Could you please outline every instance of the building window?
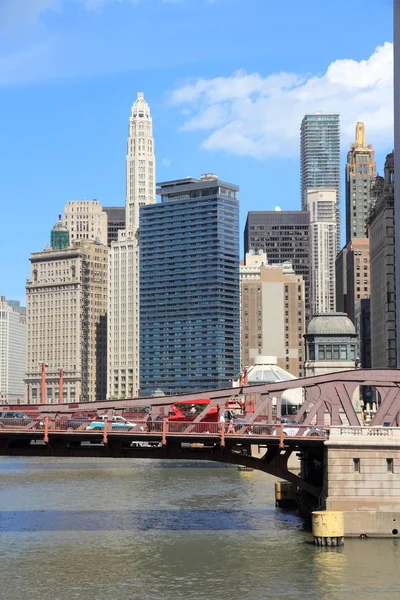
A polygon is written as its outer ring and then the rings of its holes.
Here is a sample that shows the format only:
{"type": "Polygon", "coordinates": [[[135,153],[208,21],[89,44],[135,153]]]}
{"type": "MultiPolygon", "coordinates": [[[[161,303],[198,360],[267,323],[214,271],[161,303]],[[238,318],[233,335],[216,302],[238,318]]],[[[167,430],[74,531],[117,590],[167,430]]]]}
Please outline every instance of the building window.
{"type": "Polygon", "coordinates": [[[318,359],[321,360],[325,360],[325,346],[320,344],[318,346],[318,359]]]}
{"type": "Polygon", "coordinates": [[[387,467],[387,472],[392,473],[394,473],[394,462],[393,458],[388,458],[386,459],[387,467]]]}
{"type": "Polygon", "coordinates": [[[354,472],[360,473],[361,472],[360,467],[360,458],[353,458],[353,464],[354,472]]]}

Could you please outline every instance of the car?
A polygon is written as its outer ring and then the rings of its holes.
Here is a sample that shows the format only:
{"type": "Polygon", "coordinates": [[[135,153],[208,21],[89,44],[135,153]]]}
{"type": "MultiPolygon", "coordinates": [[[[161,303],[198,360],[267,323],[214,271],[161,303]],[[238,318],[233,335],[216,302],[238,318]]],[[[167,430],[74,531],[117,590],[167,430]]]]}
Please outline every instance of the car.
{"type": "MultiPolygon", "coordinates": [[[[326,430],[311,425],[309,426],[303,426],[294,419],[289,417],[281,417],[281,422],[283,425],[283,431],[284,435],[289,436],[296,436],[301,428],[304,436],[313,436],[326,437],[327,435],[326,430]]],[[[279,429],[275,429],[272,435],[279,435],[280,431],[279,429]]]]}
{"type": "Polygon", "coordinates": [[[91,422],[95,420],[97,420],[97,415],[93,415],[93,413],[89,418],[89,416],[81,414],[82,413],[75,413],[67,420],[66,427],[69,429],[77,429],[85,424],[89,424],[91,422]]]}
{"type": "Polygon", "coordinates": [[[32,422],[32,419],[25,413],[17,411],[4,411],[0,413],[0,423],[5,427],[19,427],[27,425],[32,422]]]}
{"type": "Polygon", "coordinates": [[[133,429],[137,427],[138,424],[127,421],[124,417],[120,416],[110,416],[106,414],[102,414],[97,419],[92,421],[86,428],[86,430],[99,430],[104,429],[104,424],[107,419],[107,422],[111,423],[111,428],[113,431],[118,430],[128,431],[133,429]]]}

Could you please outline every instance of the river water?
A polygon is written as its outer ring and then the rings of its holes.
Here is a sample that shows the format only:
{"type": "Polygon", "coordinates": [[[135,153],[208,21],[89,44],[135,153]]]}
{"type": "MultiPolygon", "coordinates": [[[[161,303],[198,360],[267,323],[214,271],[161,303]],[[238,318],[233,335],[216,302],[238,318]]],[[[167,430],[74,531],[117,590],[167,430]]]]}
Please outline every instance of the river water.
{"type": "Polygon", "coordinates": [[[295,515],[274,508],[274,478],[259,472],[242,472],[235,468],[200,462],[145,460],[18,458],[0,458],[0,530],[1,600],[225,600],[295,600],[299,599],[322,600],[398,600],[400,593],[400,545],[398,540],[346,540],[344,548],[332,549],[316,548],[311,543],[311,534],[303,530],[302,521],[295,515]]]}

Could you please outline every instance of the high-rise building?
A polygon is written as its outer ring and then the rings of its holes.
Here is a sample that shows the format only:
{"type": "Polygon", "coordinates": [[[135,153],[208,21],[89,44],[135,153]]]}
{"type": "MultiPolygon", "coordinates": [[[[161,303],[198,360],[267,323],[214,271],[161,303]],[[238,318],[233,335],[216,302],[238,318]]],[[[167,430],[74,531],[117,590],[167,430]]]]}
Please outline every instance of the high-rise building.
{"type": "Polygon", "coordinates": [[[107,216],[97,199],[92,200],[72,200],[67,203],[64,209],[64,215],[63,222],[69,233],[69,238],[71,242],[75,240],[84,239],[95,241],[99,240],[102,245],[107,245],[107,216]]]}
{"type": "Polygon", "coordinates": [[[4,296],[0,296],[0,404],[6,401],[10,404],[13,403],[23,402],[25,398],[24,374],[25,370],[26,330],[26,323],[25,316],[11,306],[4,296]]]}
{"type": "Polygon", "coordinates": [[[108,357],[108,397],[113,398],[135,397],[138,393],[139,379],[139,251],[138,247],[139,207],[155,204],[155,167],[154,144],[150,109],[142,93],[138,93],[137,98],[132,107],[129,123],[129,132],[127,144],[126,169],[126,203],[125,230],[118,232],[118,241],[112,242],[110,251],[108,333],[109,352],[108,357]]]}
{"type": "Polygon", "coordinates": [[[347,246],[347,314],[354,324],[358,335],[360,332],[360,325],[361,303],[361,299],[369,299],[370,295],[370,272],[369,265],[370,259],[369,242],[369,238],[353,238],[347,246]]]}
{"type": "Polygon", "coordinates": [[[240,267],[241,291],[241,342],[242,368],[253,365],[259,355],[275,356],[279,367],[287,370],[295,376],[303,376],[303,336],[305,332],[305,306],[304,283],[302,275],[296,275],[290,263],[268,265],[264,253],[265,260],[260,264],[260,255],[246,254],[245,264],[240,267]]]}
{"type": "Polygon", "coordinates": [[[307,194],[307,207],[310,214],[310,257],[311,265],[310,269],[311,293],[310,303],[311,307],[311,314],[333,312],[335,308],[336,291],[335,286],[336,224],[336,189],[308,189],[307,194]]]}
{"type": "Polygon", "coordinates": [[[239,325],[239,216],[238,186],[219,180],[217,175],[209,174],[198,179],[188,178],[158,184],[161,202],[154,205],[142,206],[140,214],[140,395],[151,395],[156,388],[166,393],[190,392],[231,386],[239,371],[240,338],[239,325]]]}
{"type": "Polygon", "coordinates": [[[125,223],[126,210],[125,206],[119,206],[117,207],[104,207],[103,210],[107,215],[107,245],[111,248],[111,243],[118,240],[118,232],[124,230],[125,230],[126,222],[125,223]]]}
{"type": "Polygon", "coordinates": [[[59,402],[59,371],[63,370],[63,402],[105,400],[106,391],[107,323],[108,247],[99,243],[84,239],[75,240],[69,248],[47,248],[30,256],[31,272],[26,285],[27,310],[26,314],[27,322],[26,382],[30,389],[30,398],[33,403],[40,402],[41,394],[40,384],[42,364],[46,363],[46,402],[59,402]]]}
{"type": "Polygon", "coordinates": [[[376,171],[375,154],[371,145],[366,145],[365,138],[365,124],[359,121],[356,125],[356,139],[347,155],[347,160],[345,176],[346,180],[346,245],[350,242],[352,238],[366,238],[367,234],[367,223],[370,204],[370,193],[371,185],[376,175],[376,171]]]}
{"type": "Polygon", "coordinates": [[[335,271],[336,293],[336,303],[335,301],[336,312],[347,313],[347,248],[345,245],[339,252],[336,257],[335,264],[335,271]]]}
{"type": "Polygon", "coordinates": [[[26,307],[21,305],[20,301],[14,300],[7,300],[7,304],[12,308],[19,313],[24,316],[26,315],[26,307]]]}
{"type": "Polygon", "coordinates": [[[395,267],[395,245],[394,166],[394,156],[391,152],[386,158],[384,172],[384,178],[377,177],[371,192],[371,209],[369,217],[370,265],[370,290],[371,300],[370,304],[371,340],[372,347],[371,354],[371,368],[396,368],[397,361],[396,342],[396,302],[395,267]]]}
{"type": "Polygon", "coordinates": [[[303,276],[305,288],[305,299],[306,321],[310,316],[310,217],[308,211],[286,211],[276,210],[274,211],[250,211],[247,217],[244,234],[244,249],[246,254],[253,250],[256,255],[259,251],[267,253],[268,264],[282,264],[287,262],[291,263],[296,274],[303,276]]]}
{"type": "MultiPolygon", "coordinates": [[[[394,10],[394,104],[394,167],[396,174],[400,173],[400,0],[393,0],[394,10]]],[[[394,198],[396,215],[400,215],[400,179],[397,175],[394,185],[394,198]]],[[[400,218],[396,218],[395,223],[395,251],[398,258],[400,255],[400,218]]],[[[397,293],[396,308],[396,329],[400,333],[400,291],[397,293]]],[[[397,367],[400,368],[400,334],[397,337],[397,367]]],[[[400,267],[398,268],[395,275],[396,281],[396,289],[400,290],[400,267]]]]}
{"type": "Polygon", "coordinates": [[[335,254],[339,251],[341,234],[340,169],[340,119],[339,114],[326,114],[320,112],[312,114],[305,114],[301,124],[301,187],[302,209],[307,210],[307,189],[336,189],[336,243],[335,254]]]}

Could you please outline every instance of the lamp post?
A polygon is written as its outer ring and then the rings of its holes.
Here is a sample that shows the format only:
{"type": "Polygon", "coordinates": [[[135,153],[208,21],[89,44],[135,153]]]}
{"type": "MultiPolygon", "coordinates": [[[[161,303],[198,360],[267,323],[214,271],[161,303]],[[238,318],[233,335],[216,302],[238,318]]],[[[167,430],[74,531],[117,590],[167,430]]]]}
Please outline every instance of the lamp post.
{"type": "Polygon", "coordinates": [[[46,404],[46,368],[47,364],[43,361],[41,364],[41,404],[46,404]]]}

